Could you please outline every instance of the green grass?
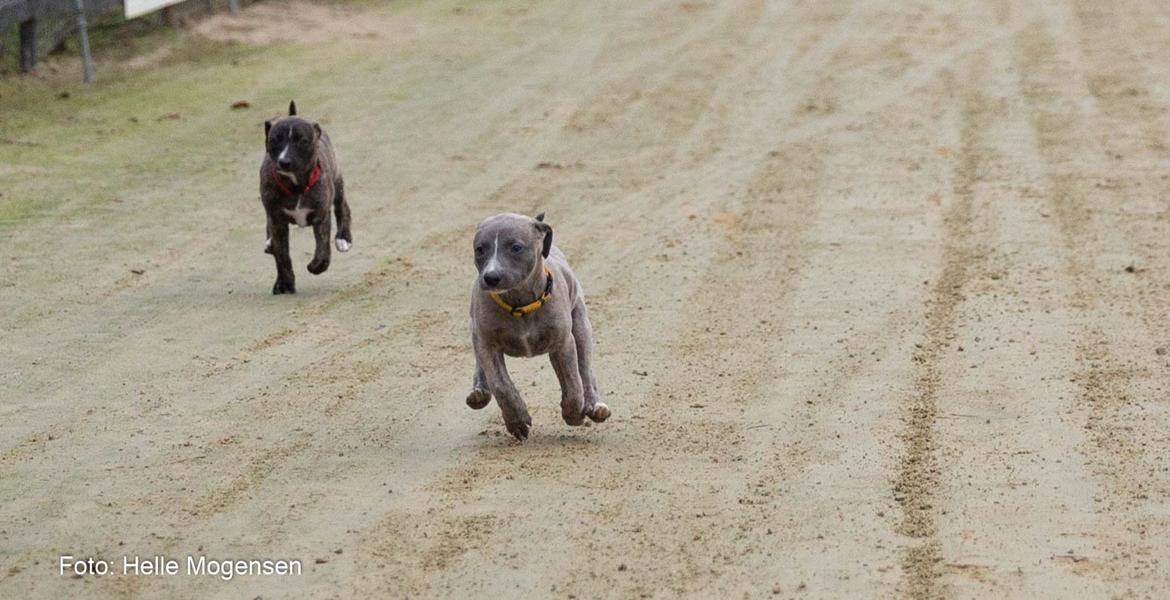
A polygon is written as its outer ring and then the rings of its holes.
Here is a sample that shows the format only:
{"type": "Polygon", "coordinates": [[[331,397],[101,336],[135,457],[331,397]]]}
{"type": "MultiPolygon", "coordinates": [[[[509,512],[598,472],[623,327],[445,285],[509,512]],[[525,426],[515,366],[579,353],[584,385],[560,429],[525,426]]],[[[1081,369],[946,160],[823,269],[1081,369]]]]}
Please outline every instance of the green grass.
{"type": "MultiPolygon", "coordinates": [[[[0,174],[8,177],[10,191],[0,197],[0,231],[32,218],[89,216],[96,219],[141,211],[162,215],[162,208],[201,198],[254,202],[257,197],[255,172],[262,152],[264,120],[282,113],[291,97],[309,114],[335,114],[346,119],[347,128],[361,127],[361,118],[390,113],[407,94],[435,95],[436,107],[445,104],[445,78],[484,58],[481,44],[445,45],[446,59],[437,69],[428,48],[396,47],[392,57],[343,40],[319,46],[276,45],[258,46],[224,44],[147,28],[141,38],[125,48],[114,49],[101,37],[96,84],[82,84],[78,73],[59,71],[43,76],[0,78],[0,174]],[[117,61],[167,45],[170,51],[151,67],[134,69],[121,66],[117,61]],[[251,105],[239,111],[229,107],[240,99],[251,105]],[[349,96],[338,96],[338,89],[348,89],[349,96]]],[[[376,11],[393,12],[413,7],[427,12],[428,18],[451,18],[454,6],[486,6],[466,0],[424,3],[419,0],[387,4],[360,0],[376,11]]]]}
{"type": "MultiPolygon", "coordinates": [[[[263,120],[277,113],[292,92],[291,86],[273,82],[265,48],[225,45],[185,38],[162,64],[140,72],[109,70],[97,85],[69,84],[56,80],[25,77],[0,81],[0,114],[5,115],[0,128],[0,172],[12,171],[23,184],[0,198],[0,228],[45,213],[81,210],[116,199],[132,189],[134,197],[146,201],[162,189],[192,187],[239,163],[240,159],[260,148],[263,120]],[[238,111],[229,108],[237,100],[248,100],[252,107],[238,111]]],[[[280,49],[281,55],[291,60],[302,59],[311,49],[289,47],[280,49]]]]}
{"type": "Polygon", "coordinates": [[[19,197],[13,196],[13,200],[6,200],[7,194],[3,197],[0,197],[0,227],[17,223],[23,220],[33,217],[37,212],[37,206],[31,197],[19,197]]]}

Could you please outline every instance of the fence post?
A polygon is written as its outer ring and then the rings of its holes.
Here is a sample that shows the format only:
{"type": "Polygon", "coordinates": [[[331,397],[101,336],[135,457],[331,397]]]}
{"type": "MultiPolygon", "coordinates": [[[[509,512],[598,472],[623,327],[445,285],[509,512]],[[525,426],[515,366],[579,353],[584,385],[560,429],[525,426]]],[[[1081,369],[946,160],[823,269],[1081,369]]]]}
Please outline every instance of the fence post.
{"type": "Polygon", "coordinates": [[[80,38],[84,73],[84,81],[89,84],[93,79],[93,73],[92,58],[88,38],[87,25],[83,0],[75,0],[75,5],[77,12],[78,26],[80,38]]]}
{"type": "Polygon", "coordinates": [[[36,28],[37,22],[35,18],[31,18],[21,22],[19,26],[20,48],[20,67],[23,72],[30,72],[36,65],[37,59],[36,36],[36,28]]]}

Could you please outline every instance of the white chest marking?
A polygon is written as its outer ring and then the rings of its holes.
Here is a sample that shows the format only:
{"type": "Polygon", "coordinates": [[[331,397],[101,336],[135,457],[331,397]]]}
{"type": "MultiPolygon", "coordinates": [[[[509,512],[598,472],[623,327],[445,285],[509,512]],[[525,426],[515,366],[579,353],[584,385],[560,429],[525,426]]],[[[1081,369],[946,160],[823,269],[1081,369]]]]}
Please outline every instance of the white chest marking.
{"type": "Polygon", "coordinates": [[[516,338],[522,350],[522,355],[526,357],[530,357],[534,356],[533,350],[530,341],[530,328],[529,323],[521,319],[517,324],[519,329],[516,338]]]}
{"type": "Polygon", "coordinates": [[[308,208],[301,208],[298,202],[298,207],[292,210],[286,209],[282,209],[288,216],[294,219],[299,227],[304,227],[308,225],[307,218],[308,214],[312,210],[308,208]]]}

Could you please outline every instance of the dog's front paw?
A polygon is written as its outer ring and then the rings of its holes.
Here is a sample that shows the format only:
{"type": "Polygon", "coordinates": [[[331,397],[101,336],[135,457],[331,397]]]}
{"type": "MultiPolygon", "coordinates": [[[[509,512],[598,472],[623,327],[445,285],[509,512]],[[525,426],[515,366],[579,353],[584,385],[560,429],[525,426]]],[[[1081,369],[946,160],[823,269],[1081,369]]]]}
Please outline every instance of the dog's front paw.
{"type": "Polygon", "coordinates": [[[571,426],[579,426],[583,424],[585,419],[585,414],[575,409],[562,409],[562,417],[565,423],[571,426]]]}
{"type": "Polygon", "coordinates": [[[338,235],[335,240],[336,247],[339,252],[347,252],[351,249],[352,245],[352,240],[346,236],[338,235]]]}
{"type": "Polygon", "coordinates": [[[264,253],[269,254],[273,254],[271,238],[270,238],[266,241],[264,249],[264,253]]]}
{"type": "Polygon", "coordinates": [[[592,410],[586,413],[589,418],[593,421],[599,423],[606,421],[610,417],[611,412],[607,405],[599,402],[595,406],[592,410]]]}
{"type": "Polygon", "coordinates": [[[469,394],[466,399],[466,404],[471,408],[477,410],[484,408],[490,403],[492,397],[489,391],[475,387],[469,394]]]}
{"type": "Polygon", "coordinates": [[[314,275],[322,273],[326,271],[330,264],[330,259],[326,258],[322,259],[318,258],[314,258],[308,265],[308,271],[314,275]]]}
{"type": "Polygon", "coordinates": [[[273,295],[288,294],[294,294],[296,293],[294,281],[286,281],[280,278],[278,278],[274,284],[272,291],[273,295]]]}
{"type": "Polygon", "coordinates": [[[508,422],[506,424],[506,428],[517,440],[522,441],[527,439],[531,425],[530,421],[522,421],[508,422]]]}

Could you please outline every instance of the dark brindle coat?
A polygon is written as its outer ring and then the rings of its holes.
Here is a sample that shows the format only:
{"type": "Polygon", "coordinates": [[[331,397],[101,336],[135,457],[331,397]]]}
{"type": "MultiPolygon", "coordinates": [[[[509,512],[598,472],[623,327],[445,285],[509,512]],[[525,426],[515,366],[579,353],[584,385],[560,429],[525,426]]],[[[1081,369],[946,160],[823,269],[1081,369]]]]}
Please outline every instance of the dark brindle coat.
{"type": "Polygon", "coordinates": [[[345,198],[343,181],[329,137],[317,123],[296,116],[296,104],[290,103],[289,116],[265,122],[266,151],[260,170],[260,194],[267,216],[268,241],[265,251],[274,255],[277,273],[273,294],[295,293],[295,278],[289,253],[289,225],[294,223],[302,227],[311,225],[314,231],[316,246],[314,256],[308,266],[309,273],[320,274],[330,266],[331,211],[337,220],[336,246],[340,252],[348,251],[353,244],[350,210],[345,198]]]}

